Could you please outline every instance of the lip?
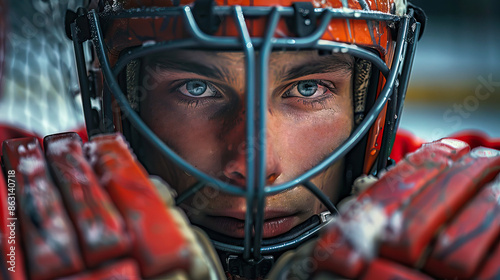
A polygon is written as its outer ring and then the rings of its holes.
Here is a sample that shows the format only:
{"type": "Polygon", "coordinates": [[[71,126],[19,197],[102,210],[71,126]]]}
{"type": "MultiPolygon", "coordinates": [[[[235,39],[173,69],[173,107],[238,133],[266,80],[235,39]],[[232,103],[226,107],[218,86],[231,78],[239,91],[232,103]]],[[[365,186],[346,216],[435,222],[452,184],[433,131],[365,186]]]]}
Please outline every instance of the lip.
{"type": "MultiPolygon", "coordinates": [[[[206,227],[210,229],[229,236],[237,238],[243,238],[245,234],[245,212],[228,210],[222,212],[220,215],[213,213],[206,216],[203,220],[202,224],[206,227]]],[[[264,215],[263,234],[263,238],[270,238],[285,233],[294,227],[299,224],[300,220],[296,213],[291,213],[286,211],[272,210],[266,210],[264,215]]]]}

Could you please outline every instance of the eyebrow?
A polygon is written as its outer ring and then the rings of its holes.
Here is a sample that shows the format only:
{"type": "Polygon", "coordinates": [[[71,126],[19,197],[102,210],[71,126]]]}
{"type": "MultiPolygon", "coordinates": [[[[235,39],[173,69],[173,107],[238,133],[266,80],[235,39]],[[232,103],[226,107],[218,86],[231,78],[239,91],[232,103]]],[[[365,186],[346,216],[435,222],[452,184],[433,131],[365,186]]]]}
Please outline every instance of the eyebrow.
{"type": "Polygon", "coordinates": [[[351,73],[353,69],[353,62],[344,58],[334,55],[328,55],[300,65],[297,65],[288,70],[283,74],[278,76],[284,77],[281,79],[285,81],[297,79],[306,76],[316,74],[325,73],[340,72],[351,73]]]}
{"type": "Polygon", "coordinates": [[[205,64],[194,61],[187,60],[183,57],[169,57],[167,58],[164,57],[160,58],[154,58],[151,60],[151,64],[158,66],[163,70],[172,70],[182,72],[187,72],[197,74],[201,76],[217,80],[226,80],[227,76],[229,72],[222,68],[214,67],[210,67],[205,64]]]}
{"type": "MultiPolygon", "coordinates": [[[[297,79],[309,75],[324,73],[342,72],[351,73],[353,69],[353,62],[337,55],[327,55],[309,62],[294,66],[280,74],[276,77],[283,77],[279,80],[285,81],[297,79]]],[[[182,56],[171,56],[154,57],[151,61],[153,64],[158,66],[163,70],[172,70],[176,71],[194,73],[211,79],[229,81],[231,70],[223,66],[219,67],[212,65],[208,66],[205,64],[195,61],[191,61],[182,56]]]]}

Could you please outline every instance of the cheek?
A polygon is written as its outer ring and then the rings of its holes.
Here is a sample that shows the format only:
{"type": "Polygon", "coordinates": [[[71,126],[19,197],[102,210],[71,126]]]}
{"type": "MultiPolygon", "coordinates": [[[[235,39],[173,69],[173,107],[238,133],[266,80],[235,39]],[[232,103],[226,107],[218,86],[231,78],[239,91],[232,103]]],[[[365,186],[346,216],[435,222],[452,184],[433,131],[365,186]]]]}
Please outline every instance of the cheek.
{"type": "Polygon", "coordinates": [[[219,126],[215,121],[207,119],[206,114],[193,114],[186,106],[163,101],[159,98],[151,98],[151,100],[145,102],[143,108],[149,108],[141,114],[141,115],[150,128],[171,148],[181,157],[203,171],[209,172],[208,167],[213,166],[213,162],[214,156],[217,152],[218,141],[214,132],[218,130],[219,126]]]}
{"type": "Polygon", "coordinates": [[[289,122],[285,124],[279,137],[275,140],[275,144],[280,150],[279,154],[283,162],[290,170],[294,170],[294,173],[301,173],[312,167],[342,144],[350,135],[352,128],[352,116],[338,111],[334,112],[333,111],[329,114],[297,122],[289,122]]]}

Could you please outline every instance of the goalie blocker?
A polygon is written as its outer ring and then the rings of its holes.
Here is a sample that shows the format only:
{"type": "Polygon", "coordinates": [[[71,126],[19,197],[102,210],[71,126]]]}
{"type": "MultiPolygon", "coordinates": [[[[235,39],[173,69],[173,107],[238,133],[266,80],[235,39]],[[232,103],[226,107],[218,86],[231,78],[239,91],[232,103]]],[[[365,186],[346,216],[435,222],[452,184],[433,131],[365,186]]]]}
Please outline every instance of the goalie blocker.
{"type": "MultiPolygon", "coordinates": [[[[13,249],[15,256],[15,271],[8,269],[3,261],[0,279],[31,279],[40,280],[66,277],[70,279],[142,279],[146,278],[179,279],[219,279],[224,277],[219,261],[209,241],[202,231],[191,226],[182,212],[173,205],[170,188],[157,179],[151,180],[138,162],[121,135],[117,134],[99,136],[84,145],[78,135],[70,133],[49,136],[44,139],[45,154],[36,138],[24,138],[8,140],[3,143],[3,154],[2,161],[6,174],[14,174],[16,210],[11,216],[8,211],[8,195],[5,177],[0,182],[0,217],[3,225],[15,218],[15,244],[11,245],[6,238],[1,238],[2,259],[13,249]]],[[[0,226],[2,236],[8,236],[10,229],[0,226]]]]}
{"type": "Polygon", "coordinates": [[[418,150],[408,155],[396,165],[388,170],[381,178],[363,191],[353,200],[344,205],[342,213],[316,241],[282,257],[271,277],[279,275],[285,279],[396,279],[500,279],[500,247],[500,151],[481,147],[471,150],[465,142],[449,139],[443,139],[423,146],[418,150]]]}

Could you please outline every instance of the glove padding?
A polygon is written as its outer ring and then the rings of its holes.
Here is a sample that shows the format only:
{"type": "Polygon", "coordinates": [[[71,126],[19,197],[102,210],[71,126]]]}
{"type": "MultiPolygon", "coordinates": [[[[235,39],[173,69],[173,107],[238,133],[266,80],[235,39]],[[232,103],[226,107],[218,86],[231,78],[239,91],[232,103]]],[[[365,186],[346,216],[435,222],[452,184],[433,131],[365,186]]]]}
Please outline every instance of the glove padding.
{"type": "Polygon", "coordinates": [[[13,249],[15,256],[11,266],[4,267],[0,279],[50,279],[62,277],[73,279],[134,279],[152,278],[185,279],[213,279],[223,276],[218,257],[202,232],[190,226],[181,210],[175,207],[168,187],[157,180],[151,182],[144,168],[139,164],[121,135],[114,134],[95,137],[82,147],[81,140],[75,133],[47,136],[44,141],[45,151],[44,155],[36,138],[27,138],[8,140],[3,143],[3,161],[6,178],[1,180],[0,184],[7,182],[8,186],[0,186],[0,213],[3,224],[13,222],[13,230],[1,228],[3,236],[15,235],[15,244],[9,244],[7,239],[1,239],[2,256],[6,256],[13,249]],[[8,197],[15,197],[11,213],[8,197]],[[163,188],[162,192],[157,191],[156,187],[163,188]]]}
{"type": "Polygon", "coordinates": [[[355,279],[429,279],[437,278],[454,279],[497,279],[500,275],[498,268],[500,261],[500,151],[480,147],[471,151],[466,142],[444,139],[423,146],[383,174],[379,180],[358,195],[355,200],[346,204],[341,214],[309,249],[300,249],[294,254],[302,257],[286,256],[292,266],[270,275],[278,275],[300,279],[331,279],[337,277],[355,279]]]}

